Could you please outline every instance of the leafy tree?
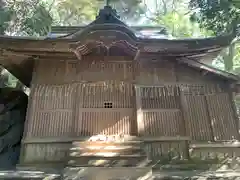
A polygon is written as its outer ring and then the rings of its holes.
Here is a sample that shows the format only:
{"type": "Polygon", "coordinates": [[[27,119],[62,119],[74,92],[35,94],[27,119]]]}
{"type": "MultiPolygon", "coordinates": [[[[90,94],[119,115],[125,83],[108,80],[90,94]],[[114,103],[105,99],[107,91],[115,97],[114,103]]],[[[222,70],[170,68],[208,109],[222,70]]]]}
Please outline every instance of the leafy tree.
{"type": "Polygon", "coordinates": [[[230,0],[191,0],[190,3],[190,7],[192,11],[192,20],[195,20],[199,22],[201,26],[205,27],[205,28],[213,30],[216,34],[220,34],[233,31],[234,29],[240,21],[240,7],[237,2],[238,1],[239,3],[239,0],[235,0],[235,4],[234,2],[230,0]]]}
{"type": "Polygon", "coordinates": [[[42,35],[46,35],[49,31],[51,27],[53,21],[49,11],[46,7],[46,5],[44,2],[35,0],[6,0],[0,7],[0,14],[1,18],[0,23],[0,33],[3,34],[8,34],[15,35],[13,34],[24,35],[31,35],[37,36],[42,35]]]}
{"type": "MultiPolygon", "coordinates": [[[[192,11],[191,16],[191,20],[199,22],[201,26],[213,31],[215,35],[217,35],[227,33],[234,33],[237,39],[238,34],[236,31],[238,24],[240,24],[240,5],[239,0],[191,0],[190,3],[190,7],[192,11]]],[[[240,50],[238,46],[236,46],[237,41],[236,41],[230,45],[229,48],[222,52],[221,57],[217,59],[223,61],[225,70],[229,71],[233,71],[235,62],[237,60],[238,56],[235,57],[235,54],[238,54],[240,50]]]]}
{"type": "Polygon", "coordinates": [[[199,27],[198,23],[192,22],[190,21],[188,16],[186,16],[182,13],[176,12],[170,12],[163,16],[157,17],[156,16],[155,22],[160,25],[164,26],[167,30],[169,34],[170,34],[174,37],[179,38],[185,38],[200,37],[207,36],[211,35],[211,31],[208,31],[199,27]]]}
{"type": "MultiPolygon", "coordinates": [[[[0,35],[6,35],[4,34],[15,35],[24,35],[37,36],[46,35],[49,31],[52,24],[52,18],[50,14],[50,10],[46,8],[46,4],[41,1],[33,0],[8,0],[4,1],[0,1],[0,35]]],[[[3,87],[7,86],[10,87],[22,86],[20,82],[10,73],[0,66],[1,86],[3,87]]]]}
{"type": "MultiPolygon", "coordinates": [[[[55,24],[62,25],[73,25],[86,24],[94,20],[98,13],[100,7],[102,7],[106,4],[105,0],[57,0],[55,1],[56,7],[56,8],[53,13],[56,20],[55,24]]],[[[140,17],[140,15],[144,14],[144,9],[142,5],[141,7],[141,1],[139,0],[111,0],[110,3],[111,6],[116,9],[123,20],[127,20],[128,22],[138,20],[140,17]]]]}
{"type": "MultiPolygon", "coordinates": [[[[208,31],[204,28],[200,28],[198,22],[194,22],[190,21],[190,16],[188,13],[189,10],[185,0],[157,0],[155,1],[156,5],[156,9],[148,18],[153,22],[158,25],[160,25],[166,28],[169,34],[176,38],[181,38],[204,37],[211,35],[213,33],[210,31],[208,31]]],[[[147,10],[150,11],[151,13],[151,10],[147,10]]]]}

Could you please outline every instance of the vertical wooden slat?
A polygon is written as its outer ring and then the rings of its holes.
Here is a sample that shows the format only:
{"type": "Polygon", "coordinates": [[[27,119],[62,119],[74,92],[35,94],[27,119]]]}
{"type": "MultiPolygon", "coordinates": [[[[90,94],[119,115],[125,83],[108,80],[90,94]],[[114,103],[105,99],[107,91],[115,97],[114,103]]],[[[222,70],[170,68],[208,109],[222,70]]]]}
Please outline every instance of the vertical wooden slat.
{"type": "MultiPolygon", "coordinates": [[[[229,99],[233,115],[233,116],[235,120],[235,126],[238,132],[239,129],[239,117],[237,111],[236,105],[234,101],[234,99],[233,92],[228,91],[230,92],[228,92],[229,98],[229,99]]],[[[236,135],[237,140],[240,140],[240,134],[238,133],[237,137],[236,135]]]]}
{"type": "Polygon", "coordinates": [[[212,120],[212,124],[214,135],[216,140],[230,140],[234,139],[238,137],[238,131],[236,127],[236,123],[235,119],[233,115],[233,110],[230,103],[228,93],[218,93],[218,94],[207,96],[207,100],[208,104],[212,111],[210,111],[210,115],[212,120]]]}
{"type": "Polygon", "coordinates": [[[140,87],[135,86],[136,100],[137,117],[138,135],[142,136],[141,135],[143,134],[144,128],[143,114],[142,109],[141,95],[141,91],[140,87]]]}

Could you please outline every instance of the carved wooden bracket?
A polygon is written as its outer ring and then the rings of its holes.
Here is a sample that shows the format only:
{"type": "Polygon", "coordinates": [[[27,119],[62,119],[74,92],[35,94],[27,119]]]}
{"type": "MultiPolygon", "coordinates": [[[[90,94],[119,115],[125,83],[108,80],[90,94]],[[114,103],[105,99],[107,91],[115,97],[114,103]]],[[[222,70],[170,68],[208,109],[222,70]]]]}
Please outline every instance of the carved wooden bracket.
{"type": "Polygon", "coordinates": [[[99,53],[102,55],[114,55],[113,49],[115,48],[115,50],[122,50],[128,55],[133,57],[137,57],[138,56],[140,52],[138,47],[129,43],[129,42],[125,40],[121,40],[110,42],[98,41],[90,40],[92,41],[88,41],[85,43],[78,42],[76,43],[70,44],[70,51],[74,53],[76,53],[75,54],[79,60],[81,60],[83,55],[84,56],[89,54],[96,48],[100,48],[103,50],[99,53]]]}

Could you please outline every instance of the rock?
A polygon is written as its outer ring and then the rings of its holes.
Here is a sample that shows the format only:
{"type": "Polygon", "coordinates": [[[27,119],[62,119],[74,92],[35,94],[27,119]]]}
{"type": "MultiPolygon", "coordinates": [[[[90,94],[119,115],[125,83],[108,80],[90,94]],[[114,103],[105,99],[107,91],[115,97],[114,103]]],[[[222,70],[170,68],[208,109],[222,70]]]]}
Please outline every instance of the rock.
{"type": "Polygon", "coordinates": [[[0,169],[14,169],[19,159],[20,150],[20,146],[15,146],[17,147],[12,147],[8,149],[5,152],[1,153],[0,158],[0,169]]]}
{"type": "MultiPolygon", "coordinates": [[[[0,98],[5,104],[5,108],[8,107],[8,109],[0,114],[0,169],[10,169],[15,168],[16,164],[18,163],[20,152],[21,139],[23,134],[25,117],[27,104],[27,96],[22,92],[16,92],[15,95],[12,91],[11,93],[8,97],[8,103],[6,100],[6,94],[4,95],[5,101],[3,101],[3,97],[0,98]]],[[[0,93],[2,92],[1,90],[0,93]]],[[[0,96],[2,95],[1,93],[0,96]]]]}

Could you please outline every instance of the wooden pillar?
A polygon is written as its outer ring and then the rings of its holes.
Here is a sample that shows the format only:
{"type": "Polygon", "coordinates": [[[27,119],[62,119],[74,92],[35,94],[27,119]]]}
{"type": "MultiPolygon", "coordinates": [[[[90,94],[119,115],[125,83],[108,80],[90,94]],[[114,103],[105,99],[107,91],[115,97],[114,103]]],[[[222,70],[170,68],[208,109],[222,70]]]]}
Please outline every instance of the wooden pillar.
{"type": "MultiPolygon", "coordinates": [[[[180,87],[178,87],[179,94],[179,98],[178,101],[179,99],[180,108],[182,116],[182,124],[181,131],[182,129],[181,133],[185,136],[189,136],[187,132],[186,117],[187,119],[186,113],[184,113],[188,111],[187,102],[187,100],[185,96],[182,92],[180,87]]],[[[184,147],[183,158],[185,159],[189,159],[189,141],[184,141],[184,147]]]]}
{"type": "Polygon", "coordinates": [[[233,92],[229,91],[228,93],[229,97],[229,102],[231,106],[234,119],[235,119],[236,131],[237,129],[238,135],[237,140],[240,140],[239,127],[239,118],[237,112],[236,106],[234,100],[233,92]]]}
{"type": "MultiPolygon", "coordinates": [[[[181,86],[180,88],[177,84],[177,90],[179,93],[179,98],[178,98],[180,109],[182,116],[182,121],[181,125],[182,123],[181,131],[182,135],[186,136],[190,136],[189,135],[187,131],[187,127],[188,129],[186,122],[187,117],[186,113],[188,110],[188,106],[186,97],[181,90],[181,86]]],[[[189,141],[184,141],[184,148],[183,157],[184,159],[188,159],[190,158],[189,151],[189,141]]],[[[179,79],[177,71],[177,64],[175,64],[174,67],[174,71],[176,80],[176,84],[180,83],[179,82],[179,79]]]]}
{"type": "Polygon", "coordinates": [[[82,112],[84,91],[83,89],[84,85],[79,83],[78,85],[77,83],[76,92],[75,100],[77,100],[73,103],[75,103],[73,111],[73,125],[72,127],[73,131],[72,135],[75,136],[79,136],[80,133],[82,136],[82,132],[78,132],[79,129],[83,130],[84,129],[83,125],[82,112]]]}
{"type": "Polygon", "coordinates": [[[207,115],[208,118],[207,118],[210,129],[211,139],[209,140],[214,141],[215,141],[213,130],[211,119],[210,112],[211,110],[207,100],[207,96],[208,95],[204,94],[204,99],[206,107],[206,111],[207,115]]]}
{"type": "Polygon", "coordinates": [[[136,98],[136,102],[137,116],[137,120],[138,132],[138,136],[142,136],[143,134],[144,129],[143,114],[142,108],[141,95],[141,88],[139,86],[135,86],[136,98]]]}

